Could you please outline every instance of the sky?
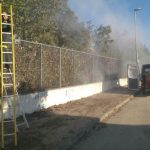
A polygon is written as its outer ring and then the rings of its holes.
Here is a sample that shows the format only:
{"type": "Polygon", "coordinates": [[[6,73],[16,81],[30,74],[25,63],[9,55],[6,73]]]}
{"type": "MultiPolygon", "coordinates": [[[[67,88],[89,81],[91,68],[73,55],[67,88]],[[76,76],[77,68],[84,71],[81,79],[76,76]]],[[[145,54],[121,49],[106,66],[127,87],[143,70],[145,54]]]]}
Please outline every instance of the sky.
{"type": "Polygon", "coordinates": [[[137,14],[137,18],[136,22],[137,28],[137,39],[147,46],[150,50],[150,0],[69,0],[68,4],[69,4],[70,9],[74,11],[79,20],[84,22],[91,21],[96,27],[102,25],[100,24],[107,25],[111,25],[113,32],[119,32],[120,36],[124,34],[128,34],[128,36],[133,36],[133,38],[135,34],[134,15],[134,8],[142,8],[142,10],[138,11],[137,14]]]}

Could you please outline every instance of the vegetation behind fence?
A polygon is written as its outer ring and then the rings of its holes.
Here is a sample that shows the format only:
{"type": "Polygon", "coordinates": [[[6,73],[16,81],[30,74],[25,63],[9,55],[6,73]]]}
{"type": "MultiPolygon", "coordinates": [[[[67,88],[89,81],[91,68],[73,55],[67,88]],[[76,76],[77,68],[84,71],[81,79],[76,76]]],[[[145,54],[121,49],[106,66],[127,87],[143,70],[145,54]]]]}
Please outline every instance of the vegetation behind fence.
{"type": "Polygon", "coordinates": [[[89,53],[68,49],[46,45],[38,43],[34,43],[26,41],[21,41],[16,43],[15,47],[16,67],[16,75],[18,87],[20,93],[28,93],[38,91],[63,87],[72,86],[90,83],[100,81],[107,79],[108,80],[114,77],[118,77],[120,73],[120,60],[113,58],[103,57],[89,53]]]}

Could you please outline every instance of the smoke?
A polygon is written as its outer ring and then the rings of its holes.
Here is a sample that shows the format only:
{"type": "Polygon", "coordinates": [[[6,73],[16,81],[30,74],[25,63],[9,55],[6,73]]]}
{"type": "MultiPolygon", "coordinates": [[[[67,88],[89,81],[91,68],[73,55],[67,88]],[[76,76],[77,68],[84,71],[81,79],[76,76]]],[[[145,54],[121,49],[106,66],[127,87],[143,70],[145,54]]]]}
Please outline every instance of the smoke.
{"type": "MultiPolygon", "coordinates": [[[[134,19],[134,15],[133,10],[130,10],[128,5],[126,1],[122,1],[116,0],[115,2],[112,0],[83,0],[70,0],[69,3],[72,9],[77,8],[78,8],[76,12],[75,10],[76,15],[81,19],[79,20],[86,21],[91,20],[94,25],[99,26],[102,24],[105,26],[106,25],[110,25],[112,30],[111,36],[114,41],[110,48],[111,50],[112,48],[112,54],[114,49],[118,49],[119,50],[121,54],[121,58],[123,61],[124,67],[122,67],[126,70],[127,63],[128,64],[135,64],[136,60],[135,41],[135,32],[134,19]],[[75,6],[71,6],[71,1],[73,1],[75,6]],[[113,8],[115,7],[116,9],[113,8]]],[[[137,46],[139,53],[139,62],[141,66],[141,64],[150,63],[150,55],[145,54],[144,49],[144,44],[143,44],[145,33],[144,28],[138,17],[137,18],[137,46]]]]}

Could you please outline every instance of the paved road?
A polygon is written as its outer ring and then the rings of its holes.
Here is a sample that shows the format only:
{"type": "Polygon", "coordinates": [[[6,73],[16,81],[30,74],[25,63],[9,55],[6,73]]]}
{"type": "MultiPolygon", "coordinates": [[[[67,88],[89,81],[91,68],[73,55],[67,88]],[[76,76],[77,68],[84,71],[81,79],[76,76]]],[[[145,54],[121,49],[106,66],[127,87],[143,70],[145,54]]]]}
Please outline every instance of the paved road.
{"type": "Polygon", "coordinates": [[[98,131],[94,131],[91,135],[91,136],[77,144],[74,148],[73,150],[150,150],[150,96],[146,96],[148,97],[137,97],[122,108],[122,110],[114,116],[106,123],[106,127],[98,131]]]}

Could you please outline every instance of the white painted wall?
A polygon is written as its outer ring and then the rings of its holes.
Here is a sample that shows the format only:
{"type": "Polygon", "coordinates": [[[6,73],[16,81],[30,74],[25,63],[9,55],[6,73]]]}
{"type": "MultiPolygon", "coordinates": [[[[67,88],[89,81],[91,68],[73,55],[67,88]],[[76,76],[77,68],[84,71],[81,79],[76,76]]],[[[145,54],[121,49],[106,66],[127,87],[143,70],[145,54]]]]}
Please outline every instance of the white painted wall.
{"type": "MultiPolygon", "coordinates": [[[[21,110],[24,110],[25,113],[33,113],[33,112],[41,110],[41,109],[50,107],[50,106],[62,104],[79,99],[94,95],[117,86],[116,83],[110,82],[99,82],[95,83],[76,86],[50,90],[43,92],[30,94],[19,96],[18,101],[20,102],[21,110]]],[[[127,80],[125,79],[120,79],[120,85],[123,86],[127,85],[127,80]]],[[[9,113],[7,109],[5,113],[5,118],[7,118],[9,117],[9,113]]],[[[21,113],[21,112],[17,107],[17,115],[20,115],[21,113]]]]}

